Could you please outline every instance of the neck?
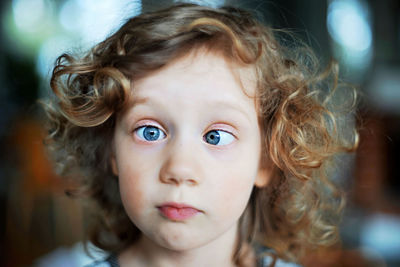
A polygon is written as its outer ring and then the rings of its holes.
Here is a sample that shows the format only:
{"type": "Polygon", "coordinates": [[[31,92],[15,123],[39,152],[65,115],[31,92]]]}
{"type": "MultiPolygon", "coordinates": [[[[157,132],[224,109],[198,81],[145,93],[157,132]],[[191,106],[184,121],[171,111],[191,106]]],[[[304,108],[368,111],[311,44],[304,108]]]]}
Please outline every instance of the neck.
{"type": "Polygon", "coordinates": [[[163,267],[172,266],[176,267],[183,266],[213,266],[230,267],[235,266],[232,257],[236,246],[237,226],[232,228],[221,236],[210,242],[201,246],[184,250],[175,250],[162,247],[157,244],[143,235],[137,242],[120,254],[119,261],[121,267],[140,266],[163,267]]]}

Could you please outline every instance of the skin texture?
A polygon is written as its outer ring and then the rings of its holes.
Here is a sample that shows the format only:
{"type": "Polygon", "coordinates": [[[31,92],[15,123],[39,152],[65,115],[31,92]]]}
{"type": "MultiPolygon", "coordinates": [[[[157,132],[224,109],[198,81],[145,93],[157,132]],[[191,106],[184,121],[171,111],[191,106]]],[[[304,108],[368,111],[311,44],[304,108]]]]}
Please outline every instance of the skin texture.
{"type": "Polygon", "coordinates": [[[122,202],[129,217],[143,234],[138,242],[121,254],[119,258],[121,266],[232,266],[232,255],[236,240],[238,220],[245,209],[254,185],[265,186],[269,177],[268,172],[259,167],[261,151],[261,138],[255,102],[250,96],[255,94],[255,86],[252,69],[229,64],[222,56],[202,51],[196,51],[133,83],[133,103],[125,112],[118,117],[114,135],[114,155],[111,161],[114,173],[118,176],[122,202]],[[168,202],[190,205],[199,211],[193,216],[184,220],[173,220],[161,213],[159,207],[168,202]],[[156,140],[146,140],[143,133],[146,126],[157,127],[156,131],[159,136],[156,140]],[[210,144],[206,138],[208,132],[217,130],[221,138],[219,144],[210,144]]]}

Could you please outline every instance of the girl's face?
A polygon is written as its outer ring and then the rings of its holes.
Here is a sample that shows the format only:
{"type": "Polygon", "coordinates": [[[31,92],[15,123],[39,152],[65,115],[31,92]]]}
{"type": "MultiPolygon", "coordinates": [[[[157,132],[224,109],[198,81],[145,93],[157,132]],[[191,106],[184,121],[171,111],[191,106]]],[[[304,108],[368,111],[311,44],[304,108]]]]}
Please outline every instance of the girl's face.
{"type": "Polygon", "coordinates": [[[233,74],[233,64],[229,65],[223,58],[213,54],[198,51],[196,55],[187,56],[172,63],[166,67],[134,83],[133,98],[134,103],[118,118],[114,135],[114,155],[111,161],[114,173],[119,176],[119,184],[123,205],[132,222],[142,231],[143,237],[154,245],[176,251],[185,251],[215,243],[227,247],[232,246],[236,238],[238,220],[247,204],[254,185],[263,186],[268,182],[268,175],[259,168],[261,149],[261,141],[255,102],[247,95],[255,95],[255,86],[252,69],[236,68],[233,74]]]}

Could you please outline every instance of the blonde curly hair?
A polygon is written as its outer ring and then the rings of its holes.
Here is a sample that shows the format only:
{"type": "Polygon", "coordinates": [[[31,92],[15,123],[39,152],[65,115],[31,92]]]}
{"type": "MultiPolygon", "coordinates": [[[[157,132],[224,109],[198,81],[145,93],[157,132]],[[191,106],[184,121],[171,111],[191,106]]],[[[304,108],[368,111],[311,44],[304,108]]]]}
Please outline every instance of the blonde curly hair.
{"type": "Polygon", "coordinates": [[[245,244],[268,246],[279,257],[298,262],[304,253],[313,248],[334,244],[338,239],[338,224],[344,201],[342,194],[328,178],[331,170],[333,160],[338,153],[353,151],[357,145],[357,134],[350,124],[347,133],[341,130],[340,123],[345,114],[334,109],[336,91],[345,92],[346,108],[352,108],[356,97],[354,88],[340,86],[337,65],[333,63],[321,73],[316,57],[308,47],[292,38],[291,34],[285,31],[272,29],[255,20],[248,12],[236,8],[226,7],[215,9],[189,4],[179,4],[166,9],[131,18],[115,33],[97,45],[83,57],[64,54],[58,58],[51,79],[51,86],[54,96],[47,101],[45,107],[49,120],[49,134],[47,144],[61,173],[80,177],[80,189],[71,192],[89,197],[96,204],[99,217],[92,229],[90,240],[99,247],[117,253],[139,238],[140,232],[130,220],[123,209],[117,183],[110,166],[111,145],[116,117],[127,105],[132,84],[137,80],[195,49],[202,48],[221,53],[230,62],[255,67],[257,80],[257,91],[256,98],[263,141],[263,159],[274,171],[269,185],[263,188],[254,188],[248,205],[240,220],[239,241],[233,259],[240,266],[245,244]]]}

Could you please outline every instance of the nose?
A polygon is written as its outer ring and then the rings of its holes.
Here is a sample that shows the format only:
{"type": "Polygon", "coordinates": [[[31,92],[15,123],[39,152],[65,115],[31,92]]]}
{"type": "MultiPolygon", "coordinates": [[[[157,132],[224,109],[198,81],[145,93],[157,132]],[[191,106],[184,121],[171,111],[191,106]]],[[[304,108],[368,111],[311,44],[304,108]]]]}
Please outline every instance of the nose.
{"type": "Polygon", "coordinates": [[[195,149],[190,142],[182,143],[184,142],[175,142],[175,144],[169,144],[167,151],[167,156],[164,163],[161,168],[159,176],[161,183],[174,185],[178,186],[184,184],[191,186],[198,185],[201,181],[201,168],[199,164],[199,154],[195,150],[195,149]]]}

